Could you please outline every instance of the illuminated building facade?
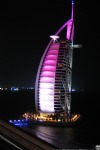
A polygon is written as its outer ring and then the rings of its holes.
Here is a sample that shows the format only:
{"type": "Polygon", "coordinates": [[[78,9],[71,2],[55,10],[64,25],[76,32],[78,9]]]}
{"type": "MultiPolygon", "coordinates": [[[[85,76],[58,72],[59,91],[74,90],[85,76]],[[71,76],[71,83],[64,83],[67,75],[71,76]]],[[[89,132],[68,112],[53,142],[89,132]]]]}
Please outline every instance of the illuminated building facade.
{"type": "Polygon", "coordinates": [[[55,35],[49,36],[52,38],[49,43],[46,49],[45,50],[40,62],[38,69],[36,78],[35,91],[35,104],[37,112],[42,113],[46,113],[51,114],[49,113],[58,114],[63,114],[68,118],[70,118],[71,110],[71,94],[72,74],[72,68],[73,52],[73,48],[74,28],[74,22],[73,18],[74,8],[74,3],[72,0],[72,9],[71,18],[57,31],[55,35]],[[61,31],[62,31],[65,27],[67,29],[65,39],[61,39],[60,36],[61,31]]]}

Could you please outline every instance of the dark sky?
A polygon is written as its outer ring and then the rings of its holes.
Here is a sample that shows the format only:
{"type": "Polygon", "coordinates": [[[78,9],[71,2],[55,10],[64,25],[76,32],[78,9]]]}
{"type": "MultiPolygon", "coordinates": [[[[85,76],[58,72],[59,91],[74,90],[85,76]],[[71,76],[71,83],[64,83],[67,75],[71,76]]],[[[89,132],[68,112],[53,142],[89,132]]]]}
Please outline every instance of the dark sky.
{"type": "MultiPolygon", "coordinates": [[[[58,29],[70,18],[71,8],[71,4],[70,0],[53,0],[47,1],[43,0],[31,1],[23,1],[25,0],[17,1],[7,1],[1,0],[0,3],[0,86],[6,87],[17,86],[23,86],[27,87],[34,86],[37,71],[40,60],[45,49],[49,42],[51,34],[55,34],[58,29]]],[[[99,21],[99,5],[93,2],[90,3],[85,1],[77,0],[75,2],[75,32],[74,43],[76,44],[78,43],[84,46],[80,49],[74,49],[73,62],[73,88],[79,89],[79,90],[83,89],[90,90],[100,90],[99,86],[100,84],[100,72],[99,65],[100,55],[99,38],[100,40],[99,33],[100,24],[99,21]]]]}

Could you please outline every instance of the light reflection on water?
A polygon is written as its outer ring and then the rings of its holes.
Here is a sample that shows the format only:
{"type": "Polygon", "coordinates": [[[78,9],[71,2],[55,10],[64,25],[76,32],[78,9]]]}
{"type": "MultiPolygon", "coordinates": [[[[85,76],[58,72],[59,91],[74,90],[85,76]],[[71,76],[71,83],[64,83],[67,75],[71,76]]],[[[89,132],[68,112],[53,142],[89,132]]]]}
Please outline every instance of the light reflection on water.
{"type": "Polygon", "coordinates": [[[23,126],[27,127],[28,125],[28,123],[14,123],[14,125],[20,127],[25,127],[23,126]]]}
{"type": "Polygon", "coordinates": [[[79,128],[80,129],[76,128],[68,127],[69,128],[61,127],[54,127],[38,125],[34,125],[30,128],[31,127],[23,127],[23,129],[24,129],[30,133],[47,142],[54,145],[59,148],[64,148],[62,149],[67,148],[90,148],[94,149],[95,147],[95,145],[100,144],[97,142],[99,142],[97,139],[95,143],[93,136],[95,137],[97,134],[95,132],[91,133],[85,130],[85,132],[79,128]]]}
{"type": "Polygon", "coordinates": [[[69,128],[66,130],[62,128],[52,127],[38,126],[37,129],[38,133],[37,131],[37,136],[42,139],[50,143],[59,147],[60,148],[66,148],[66,144],[68,147],[68,145],[72,145],[72,143],[70,143],[71,139],[70,138],[74,136],[73,133],[72,129],[70,128],[69,128]],[[70,134],[70,137],[67,136],[70,134]]]}

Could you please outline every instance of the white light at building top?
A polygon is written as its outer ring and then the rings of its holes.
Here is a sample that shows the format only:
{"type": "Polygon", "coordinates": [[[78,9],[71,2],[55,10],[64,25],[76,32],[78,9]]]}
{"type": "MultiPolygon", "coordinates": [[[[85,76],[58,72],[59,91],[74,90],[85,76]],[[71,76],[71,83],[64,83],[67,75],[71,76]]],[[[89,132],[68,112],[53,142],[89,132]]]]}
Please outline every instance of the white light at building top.
{"type": "Polygon", "coordinates": [[[55,43],[55,41],[59,42],[56,40],[60,38],[60,36],[54,35],[50,35],[50,39],[51,37],[55,43]]]}

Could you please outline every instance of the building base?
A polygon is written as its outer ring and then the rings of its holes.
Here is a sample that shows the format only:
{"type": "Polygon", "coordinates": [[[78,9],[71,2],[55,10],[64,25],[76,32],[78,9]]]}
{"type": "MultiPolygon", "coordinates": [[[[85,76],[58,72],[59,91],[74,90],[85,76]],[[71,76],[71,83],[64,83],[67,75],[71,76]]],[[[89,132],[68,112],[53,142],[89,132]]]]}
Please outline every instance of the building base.
{"type": "Polygon", "coordinates": [[[56,127],[73,127],[77,125],[78,125],[81,120],[81,115],[79,114],[76,114],[72,115],[70,119],[66,121],[67,120],[60,120],[58,117],[58,120],[44,120],[41,118],[36,118],[38,117],[34,118],[29,118],[31,117],[27,118],[21,118],[18,120],[10,120],[9,122],[13,124],[14,125],[21,126],[25,124],[26,126],[26,124],[31,127],[35,125],[51,126],[56,127]]]}

